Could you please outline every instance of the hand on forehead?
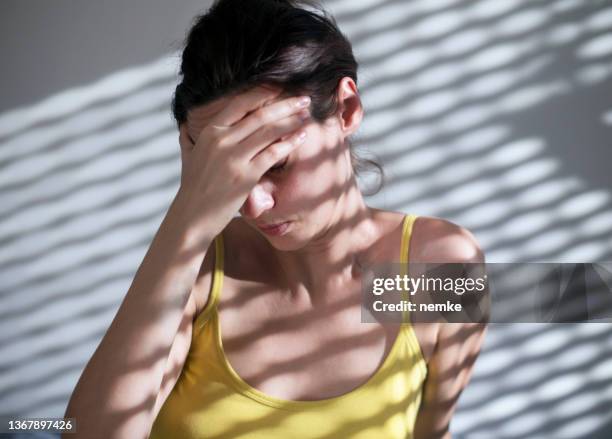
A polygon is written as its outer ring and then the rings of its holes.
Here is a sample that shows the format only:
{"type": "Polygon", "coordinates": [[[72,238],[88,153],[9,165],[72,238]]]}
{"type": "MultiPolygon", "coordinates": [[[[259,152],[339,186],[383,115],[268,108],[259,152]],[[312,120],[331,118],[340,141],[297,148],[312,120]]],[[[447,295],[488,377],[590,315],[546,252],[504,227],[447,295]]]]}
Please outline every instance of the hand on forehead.
{"type": "Polygon", "coordinates": [[[211,123],[217,126],[231,126],[245,117],[259,109],[293,96],[282,91],[281,87],[266,85],[259,85],[245,91],[231,93],[220,97],[211,102],[194,108],[189,111],[187,121],[187,130],[193,142],[195,141],[204,127],[211,123]]]}
{"type": "Polygon", "coordinates": [[[240,93],[235,94],[236,97],[246,97],[246,100],[255,103],[253,110],[278,102],[292,98],[297,98],[308,95],[299,91],[291,92],[283,89],[279,86],[275,85],[259,85],[240,93]]]}

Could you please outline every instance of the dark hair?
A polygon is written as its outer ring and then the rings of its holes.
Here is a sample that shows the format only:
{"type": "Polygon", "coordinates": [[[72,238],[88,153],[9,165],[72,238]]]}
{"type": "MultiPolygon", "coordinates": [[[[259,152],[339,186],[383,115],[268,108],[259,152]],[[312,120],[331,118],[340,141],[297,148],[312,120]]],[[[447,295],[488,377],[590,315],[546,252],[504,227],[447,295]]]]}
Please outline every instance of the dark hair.
{"type": "MultiPolygon", "coordinates": [[[[338,108],[336,93],[340,79],[347,76],[357,82],[357,65],[350,42],[340,31],[334,18],[313,0],[216,0],[206,14],[197,17],[187,36],[180,67],[181,81],[176,88],[172,104],[173,117],[179,125],[186,121],[188,111],[194,107],[208,103],[226,94],[238,92],[263,84],[277,86],[288,96],[309,95],[312,101],[310,110],[313,119],[320,123],[336,113],[338,108]]],[[[351,146],[351,155],[355,173],[373,166],[380,172],[380,188],[383,178],[382,167],[374,161],[357,157],[351,146]]]]}

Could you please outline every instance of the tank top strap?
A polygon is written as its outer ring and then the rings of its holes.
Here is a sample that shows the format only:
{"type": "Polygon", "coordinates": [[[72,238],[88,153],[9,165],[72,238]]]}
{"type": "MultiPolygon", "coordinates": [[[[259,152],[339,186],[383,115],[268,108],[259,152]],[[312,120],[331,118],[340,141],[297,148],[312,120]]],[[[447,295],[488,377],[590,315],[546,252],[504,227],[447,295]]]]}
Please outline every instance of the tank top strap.
{"type": "Polygon", "coordinates": [[[196,328],[199,330],[210,318],[213,313],[216,309],[220,298],[222,288],[224,273],[224,244],[221,232],[214,240],[215,255],[214,262],[214,267],[211,282],[211,287],[208,300],[203,310],[196,319],[196,328]]]}
{"type": "MultiPolygon", "coordinates": [[[[402,312],[402,320],[400,333],[404,335],[412,360],[416,363],[416,367],[420,370],[423,377],[428,374],[427,364],[424,359],[421,348],[410,317],[410,312],[407,310],[402,312]]],[[[400,265],[401,276],[409,274],[410,244],[414,224],[419,215],[413,214],[406,214],[404,218],[401,244],[400,265]]],[[[402,290],[402,300],[410,301],[411,297],[406,291],[402,290]]]]}
{"type": "MultiPolygon", "coordinates": [[[[408,275],[409,262],[410,242],[414,223],[417,217],[415,214],[406,214],[404,217],[400,251],[400,276],[408,275]]],[[[409,311],[407,310],[402,311],[402,318],[403,326],[409,326],[410,322],[409,311]]],[[[402,291],[402,300],[410,301],[410,296],[406,291],[402,291]]]]}
{"type": "Polygon", "coordinates": [[[401,267],[402,271],[407,270],[407,264],[409,260],[410,240],[414,223],[418,216],[414,214],[406,214],[404,217],[401,243],[400,258],[401,267]]]}

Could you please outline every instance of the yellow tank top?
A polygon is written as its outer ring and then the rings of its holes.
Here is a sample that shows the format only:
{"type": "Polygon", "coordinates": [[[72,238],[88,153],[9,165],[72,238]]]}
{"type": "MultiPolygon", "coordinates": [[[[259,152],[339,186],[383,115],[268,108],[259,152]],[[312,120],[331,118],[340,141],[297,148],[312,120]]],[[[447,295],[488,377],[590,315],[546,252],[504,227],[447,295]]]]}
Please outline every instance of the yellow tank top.
{"type": "MultiPolygon", "coordinates": [[[[219,328],[219,317],[217,309],[223,281],[224,249],[221,234],[215,240],[216,257],[210,297],[206,307],[195,319],[191,346],[180,376],[154,422],[150,438],[209,439],[281,439],[349,439],[402,439],[413,438],[414,425],[420,404],[423,385],[428,371],[411,323],[403,323],[390,352],[374,374],[364,383],[352,391],[336,397],[311,401],[285,400],[270,396],[252,387],[238,376],[224,355],[219,328]]],[[[401,246],[402,267],[407,263],[412,226],[417,216],[405,215],[401,246]]]]}

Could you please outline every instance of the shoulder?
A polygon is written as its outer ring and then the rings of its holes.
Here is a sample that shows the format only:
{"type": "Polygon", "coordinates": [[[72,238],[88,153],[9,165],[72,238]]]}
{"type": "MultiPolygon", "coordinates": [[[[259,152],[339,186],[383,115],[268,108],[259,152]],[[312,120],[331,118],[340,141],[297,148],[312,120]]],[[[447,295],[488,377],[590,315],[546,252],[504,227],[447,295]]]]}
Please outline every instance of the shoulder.
{"type": "MultiPolygon", "coordinates": [[[[465,323],[437,323],[435,348],[428,364],[428,378],[424,391],[424,395],[416,427],[416,437],[433,437],[438,433],[440,437],[447,432],[460,395],[469,382],[474,364],[481,350],[487,327],[486,323],[465,323]]],[[[411,242],[411,260],[423,262],[458,263],[473,263],[484,262],[484,254],[475,236],[469,229],[442,218],[423,216],[418,216],[413,226],[411,242]]]]}
{"type": "MultiPolygon", "coordinates": [[[[415,273],[419,273],[423,268],[418,263],[431,264],[427,266],[433,270],[442,270],[440,271],[431,271],[432,274],[463,278],[467,276],[471,277],[483,274],[486,270],[485,255],[474,234],[466,228],[444,219],[433,217],[420,217],[414,222],[412,241],[410,252],[410,261],[416,263],[415,273]]],[[[481,305],[474,295],[464,294],[456,297],[465,310],[481,309],[481,305]]],[[[480,323],[488,320],[488,314],[477,317],[469,313],[466,321],[470,322],[477,318],[480,323]]],[[[463,324],[456,323],[457,327],[463,324]]]]}
{"type": "Polygon", "coordinates": [[[418,216],[413,225],[411,240],[411,260],[415,261],[430,262],[484,262],[484,254],[476,238],[472,232],[464,227],[442,218],[427,216],[418,216]]]}

